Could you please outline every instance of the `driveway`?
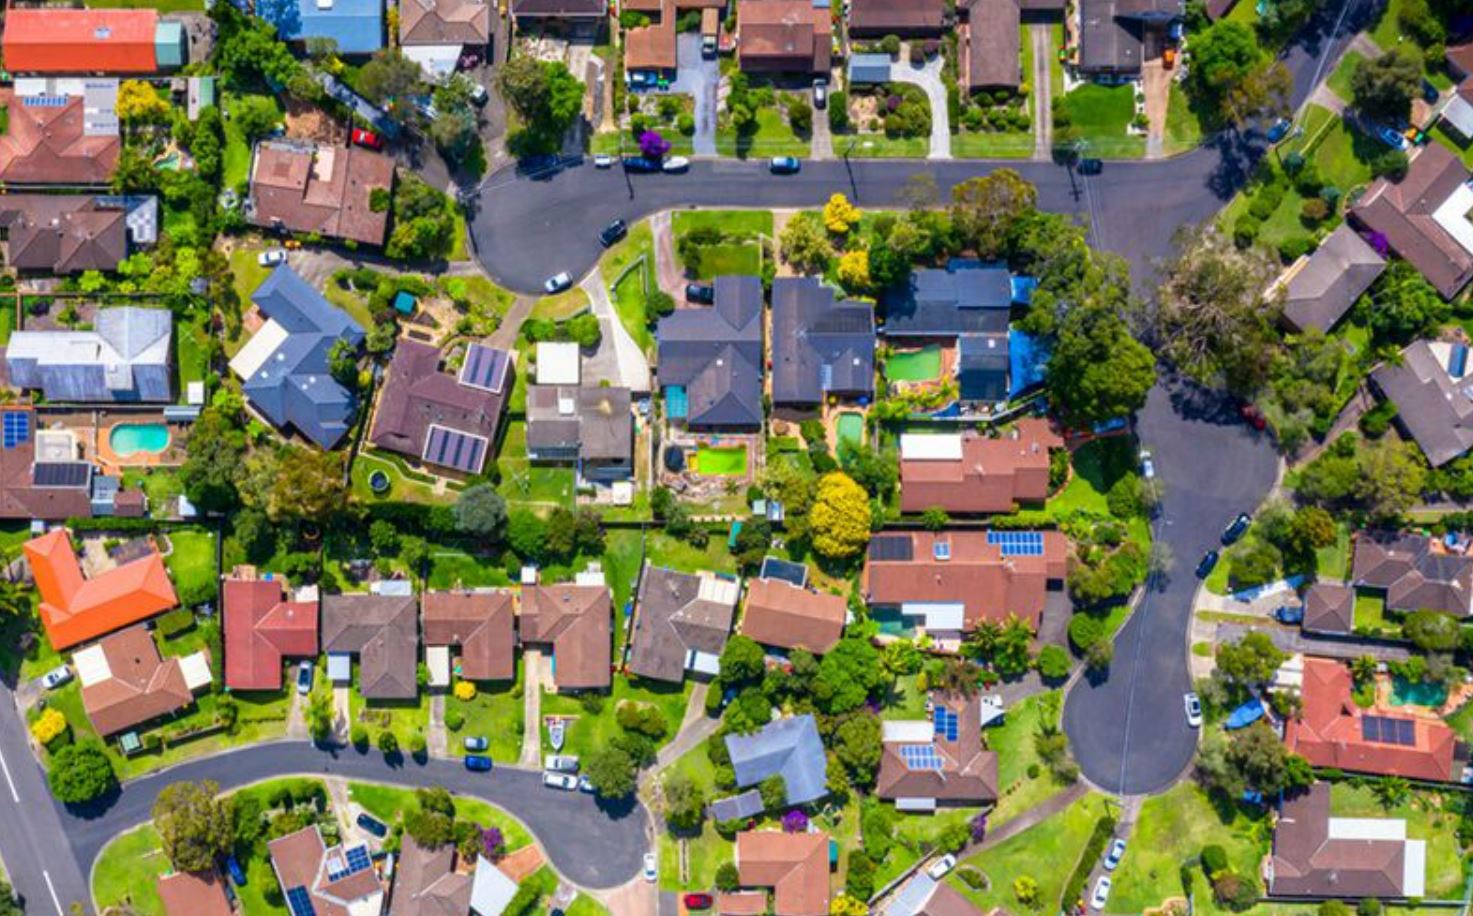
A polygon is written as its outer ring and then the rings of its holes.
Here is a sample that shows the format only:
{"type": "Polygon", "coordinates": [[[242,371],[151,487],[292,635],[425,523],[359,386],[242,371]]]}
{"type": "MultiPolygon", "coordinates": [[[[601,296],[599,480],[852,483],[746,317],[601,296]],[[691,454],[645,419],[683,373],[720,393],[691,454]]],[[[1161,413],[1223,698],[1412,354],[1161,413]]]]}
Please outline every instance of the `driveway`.
{"type": "Polygon", "coordinates": [[[675,80],[671,84],[670,91],[692,95],[694,99],[694,116],[696,128],[692,138],[693,151],[696,156],[713,156],[717,155],[716,138],[720,76],[719,63],[716,58],[704,58],[701,53],[701,37],[699,33],[682,33],[677,36],[677,71],[675,80]]]}
{"type": "Polygon", "coordinates": [[[636,393],[648,393],[651,389],[651,371],[644,354],[625,328],[616,311],[610,297],[610,291],[600,270],[596,269],[581,282],[582,289],[588,294],[594,314],[598,317],[603,337],[596,353],[584,359],[584,377],[591,382],[607,379],[636,393]]]}
{"type": "Polygon", "coordinates": [[[930,100],[931,114],[931,128],[930,151],[927,158],[933,160],[951,160],[951,135],[949,125],[948,93],[942,71],[944,59],[939,53],[919,68],[910,64],[906,58],[891,64],[891,81],[913,84],[924,90],[930,100]]]}
{"type": "Polygon", "coordinates": [[[1218,623],[1216,630],[1217,644],[1238,642],[1243,636],[1255,631],[1267,634],[1272,642],[1283,652],[1351,660],[1368,655],[1381,662],[1406,661],[1411,654],[1408,647],[1353,638],[1337,639],[1304,633],[1296,628],[1290,628],[1267,622],[1265,626],[1256,627],[1232,623],[1218,623]]]}

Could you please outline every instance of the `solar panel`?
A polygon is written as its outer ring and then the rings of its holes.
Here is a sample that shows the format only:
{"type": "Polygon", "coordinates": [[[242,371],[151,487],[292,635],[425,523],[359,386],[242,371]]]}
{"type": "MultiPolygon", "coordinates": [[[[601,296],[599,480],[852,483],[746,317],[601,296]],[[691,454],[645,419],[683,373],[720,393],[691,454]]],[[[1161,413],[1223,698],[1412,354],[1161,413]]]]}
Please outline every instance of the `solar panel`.
{"type": "Polygon", "coordinates": [[[1363,740],[1406,746],[1414,746],[1416,742],[1415,724],[1412,720],[1368,715],[1362,717],[1361,723],[1363,740]]]}
{"type": "Polygon", "coordinates": [[[363,846],[357,846],[346,851],[349,873],[355,873],[366,870],[371,867],[371,860],[367,848],[363,846]]]}
{"type": "Polygon", "coordinates": [[[305,887],[297,886],[287,890],[287,899],[292,916],[315,916],[315,910],[310,896],[305,887]]]}
{"type": "Polygon", "coordinates": [[[987,531],[987,544],[999,547],[1002,556],[1041,556],[1043,552],[1043,536],[1042,532],[1024,531],[994,531],[987,531]]]}
{"type": "Polygon", "coordinates": [[[1363,739],[1371,741],[1381,741],[1381,718],[1376,716],[1363,716],[1361,722],[1363,739]]]}
{"type": "Polygon", "coordinates": [[[1408,746],[1415,745],[1415,729],[1414,724],[1411,720],[1401,719],[1394,720],[1396,728],[1396,743],[1408,746]]]}
{"type": "Polygon", "coordinates": [[[807,568],[805,564],[796,563],[767,555],[763,561],[759,575],[763,579],[773,579],[786,581],[800,588],[806,586],[807,574],[807,568]]]}
{"type": "Polygon", "coordinates": [[[909,770],[940,770],[943,766],[942,758],[932,745],[903,745],[900,750],[904,762],[909,770]]]}
{"type": "Polygon", "coordinates": [[[484,437],[432,424],[429,428],[422,458],[427,462],[471,473],[478,473],[483,466],[488,449],[488,440],[484,437]]]}
{"type": "Polygon", "coordinates": [[[33,469],[33,485],[37,487],[84,488],[89,485],[92,467],[88,462],[58,462],[56,463],[36,463],[33,469]]]}
{"type": "Polygon", "coordinates": [[[26,412],[8,411],[3,414],[3,447],[7,449],[13,448],[29,440],[30,432],[30,414],[26,412]]]}
{"type": "Polygon", "coordinates": [[[872,538],[869,548],[869,559],[879,561],[909,561],[913,559],[913,545],[910,537],[905,535],[886,535],[872,538]]]}
{"type": "Polygon", "coordinates": [[[481,344],[471,344],[468,348],[459,379],[461,385],[478,388],[497,394],[503,392],[507,371],[510,364],[509,357],[506,351],[485,346],[481,344]]]}
{"type": "Polygon", "coordinates": [[[935,710],[934,717],[936,733],[948,741],[956,741],[958,736],[958,716],[948,708],[938,705],[935,710]]]}

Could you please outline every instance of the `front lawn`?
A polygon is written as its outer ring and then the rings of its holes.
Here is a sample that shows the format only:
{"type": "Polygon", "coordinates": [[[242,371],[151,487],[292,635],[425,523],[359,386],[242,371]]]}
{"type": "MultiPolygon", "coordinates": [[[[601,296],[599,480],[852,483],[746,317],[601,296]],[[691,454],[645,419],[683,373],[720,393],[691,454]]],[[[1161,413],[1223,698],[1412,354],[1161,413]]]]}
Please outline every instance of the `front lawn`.
{"type": "Polygon", "coordinates": [[[938,848],[940,835],[948,828],[957,823],[968,823],[983,809],[974,807],[938,809],[935,813],[924,814],[895,812],[890,836],[894,843],[883,862],[876,868],[875,885],[879,887],[896,878],[918,860],[938,848]]]}
{"type": "MultiPolygon", "coordinates": [[[[413,790],[372,783],[352,782],[348,784],[349,798],[369,813],[387,824],[394,824],[402,816],[418,810],[418,802],[413,790]]],[[[484,827],[495,826],[501,831],[507,853],[513,852],[530,844],[532,839],[528,831],[516,819],[480,799],[457,794],[454,798],[456,818],[473,821],[484,827]]]]}
{"type": "Polygon", "coordinates": [[[1086,155],[1101,158],[1138,158],[1145,153],[1145,137],[1129,134],[1127,130],[1135,114],[1133,84],[1109,87],[1089,82],[1062,96],[1062,105],[1072,126],[1087,144],[1086,155]]]}
{"type": "Polygon", "coordinates": [[[426,735],[429,719],[428,693],[421,690],[416,698],[411,700],[369,700],[363,697],[359,690],[360,666],[355,662],[353,668],[353,685],[350,691],[349,708],[349,722],[354,725],[362,724],[368,729],[369,753],[377,753],[377,740],[383,731],[392,731],[396,736],[401,753],[408,755],[411,736],[416,734],[426,735]]]}
{"type": "Polygon", "coordinates": [[[627,238],[613,247],[600,262],[604,280],[613,284],[613,301],[615,310],[626,330],[647,355],[654,351],[654,342],[646,306],[647,296],[658,288],[658,280],[655,274],[655,259],[652,232],[647,222],[642,222],[632,228],[627,238]]]}
{"type": "Polygon", "coordinates": [[[1047,511],[1056,518],[1072,512],[1085,512],[1103,515],[1109,515],[1107,492],[1119,479],[1135,470],[1135,455],[1131,440],[1122,437],[1095,439],[1074,450],[1071,455],[1072,473],[1068,482],[1061,490],[1048,500],[1047,511]]]}
{"type": "Polygon", "coordinates": [[[1419,789],[1413,790],[1405,803],[1389,808],[1383,806],[1369,785],[1353,785],[1347,781],[1332,784],[1331,810],[1334,817],[1405,819],[1408,838],[1426,840],[1426,899],[1461,899],[1464,881],[1463,860],[1457,837],[1458,816],[1443,810],[1444,805],[1452,806],[1453,800],[1448,793],[1419,789]]]}
{"type": "Polygon", "coordinates": [[[679,210],[672,214],[672,232],[677,240],[694,230],[704,228],[714,229],[725,235],[742,238],[751,238],[761,235],[770,238],[774,235],[774,220],[771,210],[679,210]]]}
{"type": "Polygon", "coordinates": [[[991,884],[986,890],[973,889],[961,879],[955,870],[947,880],[985,913],[996,907],[1015,913],[1025,909],[1013,892],[1016,878],[1027,876],[1037,883],[1039,911],[1055,912],[1064,886],[1083,852],[1097,819],[1107,813],[1105,799],[1090,793],[1059,813],[992,848],[966,859],[965,864],[982,872],[991,884]]]}
{"type": "Polygon", "coordinates": [[[445,699],[446,714],[455,709],[464,717],[464,725],[457,731],[448,731],[451,755],[465,754],[463,738],[475,736],[488,738],[490,746],[487,752],[497,762],[514,763],[519,759],[524,729],[524,705],[522,674],[522,660],[520,656],[516,660],[516,673],[513,680],[476,682],[477,694],[471,701],[463,701],[450,694],[445,699]]]}
{"type": "Polygon", "coordinates": [[[1327,79],[1326,85],[1332,91],[1343,101],[1348,103],[1353,101],[1353,92],[1351,88],[1351,77],[1355,70],[1365,59],[1364,55],[1355,50],[1347,50],[1334,70],[1327,79]]]}
{"type": "MultiPolygon", "coordinates": [[[[541,699],[541,712],[544,718],[550,714],[572,719],[565,727],[564,753],[583,756],[606,745],[609,740],[623,732],[616,720],[616,709],[621,702],[628,701],[655,705],[663,713],[667,727],[665,736],[655,743],[661,747],[673,737],[683,719],[692,684],[688,680],[681,686],[615,674],[610,696],[596,696],[599,702],[592,706],[585,706],[591,700],[543,691],[541,699]]],[[[552,751],[544,723],[537,723],[542,730],[542,748],[548,752],[552,751]]]]}
{"type": "Polygon", "coordinates": [[[1192,109],[1189,98],[1178,82],[1172,81],[1170,89],[1164,147],[1168,154],[1189,151],[1201,144],[1204,133],[1202,121],[1192,109]]]}
{"type": "MultiPolygon", "coordinates": [[[[241,246],[232,251],[229,259],[234,289],[243,309],[248,309],[252,294],[269,276],[271,269],[260,265],[257,259],[263,249],[246,246],[241,246]]],[[[233,342],[233,349],[227,343],[227,351],[233,355],[233,350],[238,350],[248,339],[243,331],[239,338],[233,342]]]]}
{"type": "MultiPolygon", "coordinates": [[[[852,158],[925,158],[930,152],[930,134],[914,137],[889,137],[882,133],[867,132],[855,135],[834,136],[835,153],[845,153],[852,158]]],[[[953,137],[953,153],[956,154],[955,145],[957,139],[953,137]]]]}
{"type": "Polygon", "coordinates": [[[104,847],[95,864],[92,876],[92,894],[101,912],[113,907],[122,907],[145,916],[162,916],[164,909],[156,884],[158,878],[173,871],[170,861],[162,850],[160,836],[151,824],[145,824],[130,832],[120,835],[104,847]]]}
{"type": "Polygon", "coordinates": [[[732,274],[760,274],[763,259],[762,238],[771,239],[773,235],[773,218],[770,211],[731,211],[711,210],[707,211],[677,211],[672,218],[672,229],[676,242],[676,252],[688,274],[700,280],[712,281],[715,277],[732,274]],[[702,243],[686,242],[686,238],[697,231],[704,237],[702,243]]]}
{"type": "Polygon", "coordinates": [[[745,446],[717,447],[703,447],[697,450],[695,465],[696,472],[708,476],[740,476],[747,472],[747,451],[745,446]]]}
{"type": "Polygon", "coordinates": [[[781,110],[774,106],[759,107],[755,112],[757,128],[753,132],[740,134],[730,126],[728,118],[723,117],[717,132],[717,148],[719,155],[743,158],[753,157],[792,156],[803,158],[809,157],[811,148],[808,140],[801,138],[794,132],[781,110]]]}
{"type": "Polygon", "coordinates": [[[1008,132],[976,132],[964,130],[951,137],[951,149],[954,158],[992,158],[1023,159],[1030,158],[1035,148],[1035,139],[1032,133],[1008,132]]]}
{"type": "Polygon", "coordinates": [[[1028,698],[1007,710],[1003,725],[984,730],[987,747],[998,754],[998,777],[999,797],[995,808],[989,817],[989,828],[995,828],[1036,807],[1066,787],[1053,778],[1035,751],[1035,737],[1041,724],[1048,719],[1057,724],[1062,696],[1062,691],[1052,691],[1028,698]]]}

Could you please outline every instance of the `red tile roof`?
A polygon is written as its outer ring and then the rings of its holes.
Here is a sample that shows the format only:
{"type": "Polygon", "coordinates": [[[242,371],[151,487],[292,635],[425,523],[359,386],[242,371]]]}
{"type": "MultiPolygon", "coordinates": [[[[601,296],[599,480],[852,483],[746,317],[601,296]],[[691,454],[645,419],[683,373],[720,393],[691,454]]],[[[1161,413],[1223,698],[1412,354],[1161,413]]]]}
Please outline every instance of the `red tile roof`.
{"type": "Polygon", "coordinates": [[[829,8],[817,6],[809,0],[742,0],[738,7],[738,54],[741,69],[766,72],[783,71],[826,73],[831,65],[832,41],[832,13],[829,8]]]}
{"type": "Polygon", "coordinates": [[[370,205],[373,189],[392,191],[395,172],[394,158],[353,146],[315,145],[298,141],[261,141],[255,148],[251,177],[251,222],[259,226],[309,232],[376,245],[383,244],[388,222],[388,211],[375,212],[370,205]]]}
{"type": "Polygon", "coordinates": [[[155,9],[71,9],[10,7],[5,16],[3,42],[5,67],[15,73],[75,73],[146,74],[157,72],[155,37],[159,19],[155,9]]]}
{"type": "Polygon", "coordinates": [[[424,594],[422,600],[424,646],[454,646],[460,649],[460,677],[477,681],[509,680],[515,677],[515,615],[512,592],[505,590],[480,590],[476,591],[431,591],[424,594]]]}
{"type": "Polygon", "coordinates": [[[1017,502],[1045,500],[1048,495],[1050,449],[1063,447],[1063,440],[1051,430],[1046,420],[1031,418],[1021,421],[1012,435],[996,439],[974,434],[963,434],[961,458],[954,460],[901,460],[902,512],[920,513],[934,506],[954,514],[1011,512],[1017,502]]]}
{"type": "Polygon", "coordinates": [[[219,874],[212,872],[180,873],[159,877],[157,881],[157,889],[164,906],[166,916],[232,916],[232,910],[227,900],[219,874]]]}
{"type": "Polygon", "coordinates": [[[178,600],[161,556],[157,552],[117,567],[90,579],[85,579],[65,528],[56,528],[42,536],[27,542],[23,548],[41,597],[40,614],[53,648],[62,650],[141,621],[176,606],[178,600]]]}
{"type": "Polygon", "coordinates": [[[318,655],[318,603],[290,601],[284,593],[284,583],[279,580],[247,579],[232,578],[224,581],[223,598],[226,685],[233,690],[278,690],[282,683],[282,665],[284,657],[312,657],[318,655]]]}
{"type": "Polygon", "coordinates": [[[829,841],[826,833],[789,833],[753,830],[737,834],[735,855],[741,886],[746,887],[769,887],[773,889],[773,913],[777,916],[827,916],[830,902],[829,867],[829,841]]]}

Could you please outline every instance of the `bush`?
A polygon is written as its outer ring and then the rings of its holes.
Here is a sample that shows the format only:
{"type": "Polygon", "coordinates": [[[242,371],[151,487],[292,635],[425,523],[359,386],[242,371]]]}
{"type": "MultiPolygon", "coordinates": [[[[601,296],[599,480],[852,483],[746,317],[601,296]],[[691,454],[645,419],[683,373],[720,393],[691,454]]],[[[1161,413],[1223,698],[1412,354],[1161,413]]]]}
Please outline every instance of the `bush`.
{"type": "Polygon", "coordinates": [[[1373,159],[1371,163],[1373,177],[1388,177],[1393,180],[1398,181],[1405,176],[1409,163],[1407,155],[1399,150],[1388,150],[1373,159]]]}
{"type": "Polygon", "coordinates": [[[1360,430],[1368,439],[1379,439],[1385,435],[1398,412],[1395,404],[1388,400],[1380,403],[1374,408],[1362,415],[1359,421],[1360,430]]]}
{"type": "Polygon", "coordinates": [[[1331,216],[1331,208],[1325,200],[1317,197],[1313,197],[1305,200],[1302,204],[1300,217],[1302,222],[1311,225],[1315,225],[1331,216]]]}
{"type": "Polygon", "coordinates": [[[827,106],[828,118],[831,131],[838,133],[846,131],[850,127],[847,106],[847,94],[843,91],[834,91],[829,94],[827,106]]]}
{"type": "Polygon", "coordinates": [[[1073,903],[1081,898],[1088,878],[1113,835],[1116,825],[1114,819],[1107,816],[1098,819],[1085,849],[1061,895],[1061,902],[1067,908],[1072,908],[1073,903]]]}
{"type": "Polygon", "coordinates": [[[1233,225],[1233,235],[1235,246],[1243,250],[1251,247],[1256,240],[1261,229],[1261,221],[1250,214],[1246,213],[1239,216],[1233,225]]]}
{"type": "Polygon", "coordinates": [[[1258,890],[1253,880],[1230,870],[1217,875],[1213,881],[1214,898],[1221,906],[1236,911],[1246,910],[1257,902],[1258,890]]]}
{"type": "Polygon", "coordinates": [[[1204,871],[1210,876],[1227,869],[1229,864],[1227,854],[1224,848],[1219,845],[1213,844],[1204,847],[1201,852],[1201,859],[1204,871]]]}
{"type": "Polygon", "coordinates": [[[733,862],[728,861],[721,864],[715,872],[714,881],[715,887],[721,892],[731,892],[740,887],[740,881],[738,869],[733,862]]]}
{"type": "Polygon", "coordinates": [[[1103,637],[1103,624],[1096,617],[1082,613],[1077,613],[1071,618],[1068,628],[1068,632],[1070,641],[1077,651],[1083,652],[1103,637]]]}
{"type": "Polygon", "coordinates": [[[453,708],[445,710],[444,717],[444,724],[451,732],[457,732],[464,726],[465,720],[464,714],[460,710],[453,708]]]}
{"type": "Polygon", "coordinates": [[[473,682],[465,680],[459,680],[454,685],[453,692],[456,699],[463,701],[469,701],[474,699],[477,694],[477,690],[476,686],[473,682]]]}
{"type": "Polygon", "coordinates": [[[1064,649],[1054,645],[1047,645],[1040,651],[1037,661],[1037,668],[1041,676],[1049,680],[1058,680],[1067,676],[1070,669],[1070,659],[1064,649]]]}
{"type": "Polygon", "coordinates": [[[879,45],[881,51],[893,57],[898,56],[900,49],[901,41],[898,35],[885,35],[879,45]]]}
{"type": "Polygon", "coordinates": [[[180,634],[192,628],[195,624],[195,617],[192,610],[182,607],[156,618],[156,629],[163,638],[168,639],[180,634]]]}
{"type": "Polygon", "coordinates": [[[67,730],[68,724],[64,715],[59,711],[53,708],[45,711],[30,727],[31,733],[38,743],[44,746],[48,745],[55,740],[67,730]]]}
{"type": "MultiPolygon", "coordinates": [[[[1300,257],[1309,253],[1314,247],[1312,240],[1303,236],[1296,236],[1284,240],[1279,243],[1278,250],[1281,261],[1286,264],[1291,264],[1300,257]]],[[[1306,205],[1310,202],[1306,201],[1306,205]]]]}

